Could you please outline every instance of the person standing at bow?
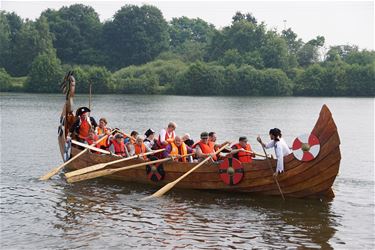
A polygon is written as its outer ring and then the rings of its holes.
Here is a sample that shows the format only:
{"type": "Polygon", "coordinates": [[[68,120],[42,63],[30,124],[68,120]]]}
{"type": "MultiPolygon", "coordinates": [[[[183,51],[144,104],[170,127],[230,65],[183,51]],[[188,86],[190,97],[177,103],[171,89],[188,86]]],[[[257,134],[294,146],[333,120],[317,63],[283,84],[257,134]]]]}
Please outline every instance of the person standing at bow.
{"type": "Polygon", "coordinates": [[[284,171],[284,156],[286,156],[292,153],[285,141],[282,137],[281,130],[277,128],[276,128],[269,130],[269,133],[271,141],[267,144],[263,143],[260,137],[258,135],[257,140],[261,145],[267,149],[272,148],[274,148],[276,157],[277,159],[277,165],[275,175],[284,171]]]}
{"type": "Polygon", "coordinates": [[[169,122],[168,126],[166,129],[162,129],[159,135],[158,144],[159,148],[166,148],[166,146],[170,143],[174,141],[175,135],[175,130],[177,126],[175,122],[169,122]]]}
{"type": "Polygon", "coordinates": [[[94,129],[98,126],[94,118],[89,116],[88,113],[91,110],[86,107],[82,107],[76,110],[76,117],[77,117],[74,123],[70,129],[70,132],[75,136],[76,136],[77,140],[84,143],[89,134],[90,129],[96,130],[94,129]]]}

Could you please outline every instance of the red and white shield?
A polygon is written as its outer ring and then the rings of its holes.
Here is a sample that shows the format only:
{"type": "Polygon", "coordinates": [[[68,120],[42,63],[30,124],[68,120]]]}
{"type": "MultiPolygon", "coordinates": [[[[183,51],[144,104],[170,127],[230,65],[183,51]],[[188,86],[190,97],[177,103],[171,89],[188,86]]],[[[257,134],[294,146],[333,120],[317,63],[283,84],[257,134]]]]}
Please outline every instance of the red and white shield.
{"type": "Polygon", "coordinates": [[[320,143],[318,138],[313,134],[304,134],[299,136],[294,140],[293,145],[292,147],[295,158],[301,161],[310,161],[316,158],[319,153],[320,149],[320,143]]]}

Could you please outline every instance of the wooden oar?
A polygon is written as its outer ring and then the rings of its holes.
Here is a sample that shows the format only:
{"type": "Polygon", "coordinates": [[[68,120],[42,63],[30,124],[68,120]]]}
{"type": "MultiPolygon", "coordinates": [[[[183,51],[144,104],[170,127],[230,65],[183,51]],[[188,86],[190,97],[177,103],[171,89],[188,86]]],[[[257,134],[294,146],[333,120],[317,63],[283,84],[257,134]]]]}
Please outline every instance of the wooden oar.
{"type": "MultiPolygon", "coordinates": [[[[39,180],[47,180],[52,177],[52,176],[56,174],[64,167],[85,153],[89,150],[89,148],[85,148],[87,149],[83,150],[79,153],[58,167],[52,170],[46,174],[39,178],[39,180]]],[[[105,136],[103,136],[103,137],[96,141],[93,145],[95,145],[100,142],[107,137],[105,136]]],[[[86,146],[88,146],[87,144],[86,146]]]]}
{"type": "Polygon", "coordinates": [[[272,175],[278,187],[280,193],[284,201],[285,201],[285,199],[282,191],[276,176],[274,174],[273,170],[272,165],[268,157],[267,158],[267,154],[264,146],[263,145],[262,141],[259,136],[260,141],[259,142],[261,145],[265,155],[266,155],[266,161],[267,161],[270,168],[273,174],[272,175]]]}
{"type": "Polygon", "coordinates": [[[136,155],[126,158],[113,161],[94,165],[81,169],[67,173],[65,175],[66,178],[70,178],[74,176],[81,175],[86,173],[95,171],[117,163],[126,161],[149,155],[161,152],[165,150],[166,149],[158,149],[160,150],[151,151],[149,152],[136,155]]]}
{"type": "Polygon", "coordinates": [[[71,140],[72,144],[74,144],[85,148],[91,150],[99,152],[105,154],[113,154],[109,151],[105,150],[92,146],[93,145],[95,144],[89,145],[75,140],[71,140]]]}
{"type": "MultiPolygon", "coordinates": [[[[155,197],[160,197],[163,195],[175,186],[176,184],[187,176],[194,171],[203,165],[213,157],[211,156],[209,156],[201,162],[195,166],[190,170],[180,177],[174,181],[167,184],[156,192],[150,196],[144,198],[141,200],[149,199],[155,197]]],[[[216,154],[220,153],[225,148],[228,143],[227,143],[224,145],[218,150],[214,153],[216,154]]]]}
{"type": "MultiPolygon", "coordinates": [[[[88,173],[68,178],[67,181],[70,183],[86,180],[104,176],[110,175],[117,172],[131,169],[147,165],[152,164],[164,162],[175,159],[177,157],[171,156],[173,157],[170,157],[153,161],[149,161],[133,165],[118,168],[110,169],[106,169],[88,173]]],[[[184,154],[182,157],[185,156],[184,154]]]]}
{"type": "Polygon", "coordinates": [[[263,157],[267,157],[267,156],[257,153],[256,153],[252,151],[245,150],[242,152],[245,152],[256,155],[257,156],[263,157]]]}

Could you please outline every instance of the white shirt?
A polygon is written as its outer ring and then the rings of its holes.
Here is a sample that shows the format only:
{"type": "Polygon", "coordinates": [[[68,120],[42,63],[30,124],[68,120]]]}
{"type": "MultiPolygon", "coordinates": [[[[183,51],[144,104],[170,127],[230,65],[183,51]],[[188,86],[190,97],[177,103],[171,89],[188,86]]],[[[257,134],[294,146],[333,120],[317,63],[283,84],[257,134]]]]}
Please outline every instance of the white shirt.
{"type": "Polygon", "coordinates": [[[279,172],[279,173],[284,171],[284,167],[283,158],[291,153],[292,153],[288,146],[283,138],[280,138],[280,140],[275,142],[274,140],[273,140],[264,147],[268,149],[274,147],[275,152],[277,160],[277,166],[276,171],[279,172]]]}
{"type": "Polygon", "coordinates": [[[160,141],[161,143],[165,142],[165,137],[167,133],[168,133],[168,136],[170,138],[175,138],[175,131],[173,131],[170,133],[169,134],[165,129],[162,129],[160,133],[160,141]]]}

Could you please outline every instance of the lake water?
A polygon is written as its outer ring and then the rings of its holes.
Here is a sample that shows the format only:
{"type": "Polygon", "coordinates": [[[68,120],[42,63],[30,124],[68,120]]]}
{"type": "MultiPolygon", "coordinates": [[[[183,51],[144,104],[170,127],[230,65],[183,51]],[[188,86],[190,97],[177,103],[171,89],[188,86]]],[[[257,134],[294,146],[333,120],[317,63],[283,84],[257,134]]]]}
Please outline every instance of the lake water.
{"type": "MultiPolygon", "coordinates": [[[[109,121],[109,126],[122,128],[127,132],[134,130],[143,132],[150,127],[157,131],[161,130],[171,119],[178,124],[177,134],[189,132],[195,140],[202,131],[217,131],[218,141],[237,140],[240,135],[246,135],[255,151],[262,152],[255,138],[258,134],[266,140],[269,128],[280,127],[289,146],[297,135],[310,132],[314,125],[323,104],[327,104],[332,112],[340,135],[342,158],[340,172],[333,186],[336,196],[332,201],[288,199],[283,203],[280,197],[253,196],[246,194],[231,194],[201,191],[172,190],[160,199],[141,201],[142,198],[152,193],[156,190],[147,186],[98,180],[69,184],[59,174],[46,182],[38,181],[40,176],[62,163],[57,143],[57,131],[58,121],[64,99],[64,95],[13,94],[1,92],[1,183],[1,211],[1,249],[126,249],[130,248],[147,249],[163,248],[172,249],[274,248],[375,249],[374,226],[374,98],[280,98],[152,96],[104,95],[93,96],[92,114],[97,120],[104,115],[109,121]]],[[[88,105],[88,96],[79,94],[75,99],[75,107],[88,105]]]]}

